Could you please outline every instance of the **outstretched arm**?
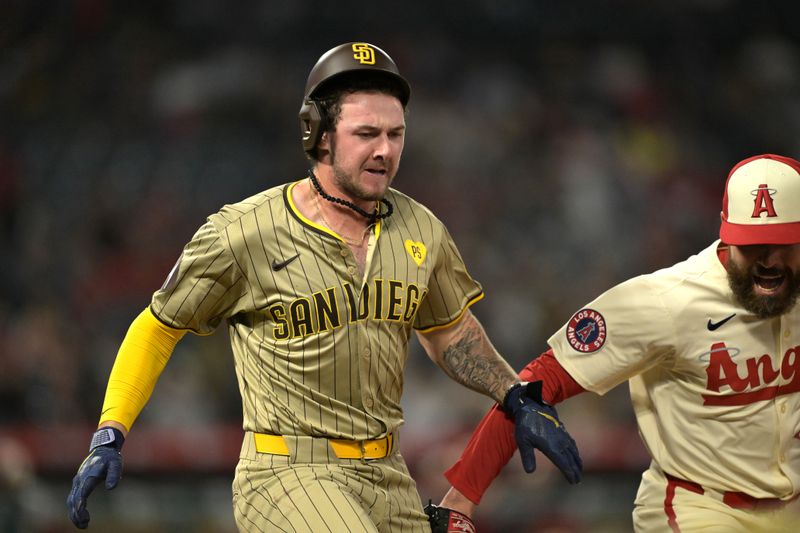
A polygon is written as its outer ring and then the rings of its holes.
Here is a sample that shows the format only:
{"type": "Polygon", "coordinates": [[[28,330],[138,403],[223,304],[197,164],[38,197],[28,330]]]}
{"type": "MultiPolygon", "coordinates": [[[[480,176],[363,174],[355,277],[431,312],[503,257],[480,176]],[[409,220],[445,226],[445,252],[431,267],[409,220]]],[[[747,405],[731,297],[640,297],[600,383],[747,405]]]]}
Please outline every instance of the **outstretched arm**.
{"type": "MultiPolygon", "coordinates": [[[[457,510],[470,517],[483,495],[513,454],[517,447],[514,435],[514,422],[496,405],[484,417],[476,429],[460,458],[445,474],[452,486],[440,505],[457,510]]],[[[553,351],[549,350],[531,362],[519,373],[519,378],[525,381],[542,381],[542,399],[548,404],[553,405],[577,394],[585,391],[561,366],[553,355],[553,351]]]]}
{"type": "Polygon", "coordinates": [[[467,387],[490,397],[502,405],[506,391],[520,380],[510,365],[504,360],[491,343],[485,331],[474,315],[467,309],[462,318],[455,324],[447,328],[424,333],[418,332],[418,337],[428,356],[454,380],[467,387]]]}
{"type": "Polygon", "coordinates": [[[73,480],[72,487],[67,499],[68,514],[75,526],[82,529],[87,527],[90,519],[86,506],[88,497],[97,485],[104,481],[105,487],[110,490],[116,486],[122,474],[122,460],[121,449],[128,431],[151,395],[155,385],[175,346],[186,332],[161,324],[148,307],[133,321],[121,345],[108,382],[105,399],[98,428],[90,443],[89,454],[80,466],[73,480]]]}
{"type": "Polygon", "coordinates": [[[490,396],[502,406],[502,412],[513,421],[514,437],[525,471],[531,474],[536,468],[535,449],[545,454],[561,471],[570,483],[576,483],[580,480],[582,465],[576,445],[559,420],[555,409],[543,401],[541,395],[542,381],[522,382],[494,348],[476,318],[467,310],[461,320],[449,328],[420,334],[420,339],[429,356],[452,378],[466,386],[490,396]]]}

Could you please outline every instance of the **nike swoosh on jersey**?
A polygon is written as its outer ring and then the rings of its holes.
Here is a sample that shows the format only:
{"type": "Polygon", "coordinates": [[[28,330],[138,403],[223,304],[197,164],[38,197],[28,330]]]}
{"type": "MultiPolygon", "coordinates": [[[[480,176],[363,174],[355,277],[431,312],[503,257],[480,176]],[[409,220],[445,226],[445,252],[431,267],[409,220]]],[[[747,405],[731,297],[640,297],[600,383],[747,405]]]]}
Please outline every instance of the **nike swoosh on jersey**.
{"type": "Polygon", "coordinates": [[[723,325],[731,319],[737,315],[735,313],[717,322],[712,322],[711,319],[708,320],[707,327],[709,331],[714,331],[723,325]]]}
{"type": "Polygon", "coordinates": [[[299,253],[281,262],[277,262],[274,258],[271,266],[273,271],[280,271],[293,261],[298,258],[300,254],[299,253]]]}

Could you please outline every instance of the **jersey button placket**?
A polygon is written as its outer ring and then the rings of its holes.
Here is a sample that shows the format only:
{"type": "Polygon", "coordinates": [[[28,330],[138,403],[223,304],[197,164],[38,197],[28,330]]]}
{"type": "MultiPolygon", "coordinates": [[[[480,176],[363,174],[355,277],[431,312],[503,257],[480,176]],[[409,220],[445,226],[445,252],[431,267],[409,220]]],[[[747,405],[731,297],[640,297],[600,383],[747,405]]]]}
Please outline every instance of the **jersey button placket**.
{"type": "Polygon", "coordinates": [[[354,278],[358,272],[356,267],[352,263],[349,258],[352,258],[352,254],[348,247],[343,244],[342,243],[338,254],[344,259],[344,263],[346,266],[346,271],[348,275],[352,278],[354,278]]]}
{"type": "MultiPolygon", "coordinates": [[[[367,368],[369,367],[371,354],[370,348],[367,346],[365,346],[361,353],[363,361],[362,369],[363,367],[367,373],[368,372],[367,368]]],[[[367,396],[364,400],[364,406],[368,409],[372,408],[374,404],[373,399],[367,396]]],[[[368,393],[369,389],[364,389],[364,392],[368,393]]]]}

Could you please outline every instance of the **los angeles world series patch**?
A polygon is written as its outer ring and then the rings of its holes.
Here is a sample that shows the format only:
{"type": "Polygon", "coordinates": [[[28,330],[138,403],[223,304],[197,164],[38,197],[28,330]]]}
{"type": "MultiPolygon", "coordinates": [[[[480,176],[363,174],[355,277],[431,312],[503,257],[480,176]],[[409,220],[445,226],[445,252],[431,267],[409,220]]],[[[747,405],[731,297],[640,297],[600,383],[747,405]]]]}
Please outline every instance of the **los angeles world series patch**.
{"type": "Polygon", "coordinates": [[[606,323],[604,317],[598,312],[589,308],[584,308],[573,315],[569,321],[566,330],[567,339],[570,345],[577,351],[587,353],[598,351],[604,344],[606,339],[606,323]]]}

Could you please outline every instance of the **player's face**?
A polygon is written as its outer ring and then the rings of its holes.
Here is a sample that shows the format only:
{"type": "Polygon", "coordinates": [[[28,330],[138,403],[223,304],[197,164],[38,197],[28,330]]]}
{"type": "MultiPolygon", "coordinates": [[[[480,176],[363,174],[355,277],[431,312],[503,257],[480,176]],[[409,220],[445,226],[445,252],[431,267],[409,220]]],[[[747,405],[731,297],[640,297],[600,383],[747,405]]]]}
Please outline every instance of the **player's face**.
{"type": "Polygon", "coordinates": [[[358,92],[346,96],[342,99],[339,119],[334,133],[330,139],[330,152],[336,186],[345,194],[356,200],[381,200],[397,172],[404,144],[405,128],[405,118],[403,108],[399,100],[395,97],[380,93],[370,93],[358,92]]]}
{"type": "Polygon", "coordinates": [[[768,245],[730,246],[730,258],[727,266],[729,283],[736,298],[746,309],[761,318],[780,316],[793,308],[800,293],[800,244],[792,245],[768,245]]]}

